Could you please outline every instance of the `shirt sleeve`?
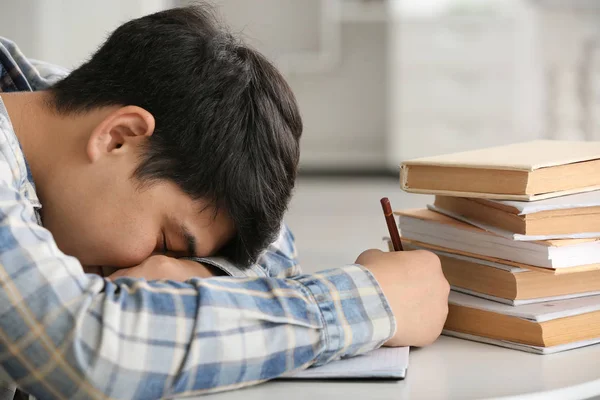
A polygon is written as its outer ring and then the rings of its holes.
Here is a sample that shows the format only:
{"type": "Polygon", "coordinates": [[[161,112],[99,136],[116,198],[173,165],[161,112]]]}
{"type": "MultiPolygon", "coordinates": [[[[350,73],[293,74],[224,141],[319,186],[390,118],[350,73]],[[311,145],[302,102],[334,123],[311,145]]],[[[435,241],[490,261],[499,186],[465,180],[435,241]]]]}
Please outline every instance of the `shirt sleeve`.
{"type": "Polygon", "coordinates": [[[283,223],[277,239],[261,254],[257,261],[256,266],[264,271],[267,276],[280,278],[291,277],[301,274],[302,271],[298,259],[294,236],[287,226],[283,223]]]}
{"type": "Polygon", "coordinates": [[[154,281],[124,278],[111,282],[98,276],[84,274],[78,259],[60,253],[49,231],[36,224],[32,207],[10,183],[2,181],[0,187],[0,365],[17,385],[36,397],[80,399],[107,397],[115,399],[149,399],[199,394],[234,389],[268,380],[311,365],[317,365],[377,348],[395,332],[395,323],[390,307],[371,273],[359,265],[350,265],[312,275],[299,275],[292,278],[254,277],[249,278],[221,277],[191,280],[186,282],[154,281]]]}

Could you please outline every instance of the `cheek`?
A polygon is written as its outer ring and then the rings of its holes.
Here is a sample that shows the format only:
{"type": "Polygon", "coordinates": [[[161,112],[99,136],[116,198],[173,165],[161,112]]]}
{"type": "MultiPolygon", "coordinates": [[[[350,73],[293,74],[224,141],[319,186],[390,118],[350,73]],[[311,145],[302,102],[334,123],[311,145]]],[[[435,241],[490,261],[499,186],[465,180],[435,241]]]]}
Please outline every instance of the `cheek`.
{"type": "Polygon", "coordinates": [[[111,259],[102,264],[117,267],[129,267],[139,265],[150,256],[152,255],[155,247],[154,242],[146,241],[145,242],[139,241],[123,240],[116,244],[115,245],[111,252],[111,259]]]}
{"type": "Polygon", "coordinates": [[[129,221],[125,223],[117,221],[111,227],[106,230],[106,234],[103,241],[105,244],[105,256],[101,265],[120,267],[128,267],[140,264],[154,252],[156,245],[156,235],[157,229],[148,223],[129,221]]]}
{"type": "Polygon", "coordinates": [[[130,179],[130,166],[119,164],[117,166],[103,165],[84,176],[79,177],[80,186],[70,187],[65,192],[70,194],[43,205],[48,211],[47,226],[55,235],[60,248],[65,252],[76,257],[85,265],[98,265],[128,267],[140,264],[154,251],[161,222],[151,192],[140,192],[130,179]]]}

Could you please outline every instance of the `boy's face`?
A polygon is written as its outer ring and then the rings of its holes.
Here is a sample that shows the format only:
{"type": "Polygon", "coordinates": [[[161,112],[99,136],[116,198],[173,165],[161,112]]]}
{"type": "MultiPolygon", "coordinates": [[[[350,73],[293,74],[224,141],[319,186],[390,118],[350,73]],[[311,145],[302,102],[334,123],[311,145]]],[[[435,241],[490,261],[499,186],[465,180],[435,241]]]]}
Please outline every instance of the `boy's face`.
{"type": "Polygon", "coordinates": [[[234,228],[228,216],[221,211],[215,215],[215,210],[206,203],[195,201],[171,182],[154,182],[143,186],[132,176],[139,163],[142,145],[149,137],[142,135],[119,135],[113,131],[112,142],[103,141],[92,134],[91,138],[74,145],[73,157],[62,162],[53,175],[53,179],[44,192],[42,213],[43,225],[51,231],[60,249],[65,253],[77,257],[84,266],[100,266],[129,267],[137,265],[153,254],[162,254],[167,247],[167,254],[175,257],[212,255],[233,236],[234,228]],[[76,149],[81,149],[87,147],[86,153],[76,149]]]}
{"type": "Polygon", "coordinates": [[[74,256],[85,266],[99,266],[128,267],[137,265],[153,254],[163,254],[166,241],[167,254],[175,257],[188,256],[211,256],[230,238],[232,231],[226,218],[220,213],[215,220],[211,210],[200,212],[198,204],[170,183],[158,183],[145,190],[136,190],[133,182],[123,179],[112,187],[98,187],[96,191],[89,189],[84,192],[62,193],[72,197],[65,200],[60,206],[47,209],[44,214],[44,224],[52,233],[60,249],[67,254],[74,256]]]}

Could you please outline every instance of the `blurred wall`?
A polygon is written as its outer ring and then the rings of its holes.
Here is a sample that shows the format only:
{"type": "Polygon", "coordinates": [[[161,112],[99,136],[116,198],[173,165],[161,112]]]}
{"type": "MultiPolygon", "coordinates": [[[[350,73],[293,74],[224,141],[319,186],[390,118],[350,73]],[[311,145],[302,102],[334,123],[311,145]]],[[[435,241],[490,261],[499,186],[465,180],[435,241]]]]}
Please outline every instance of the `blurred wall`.
{"type": "MultiPolygon", "coordinates": [[[[390,37],[391,46],[389,54],[391,59],[390,90],[388,165],[392,167],[407,159],[544,138],[543,117],[543,71],[535,10],[525,2],[511,1],[480,1],[426,13],[409,13],[400,6],[393,8],[394,22],[391,26],[390,37]]],[[[403,3],[391,2],[396,6],[403,3]]]]}
{"type": "Polygon", "coordinates": [[[175,2],[170,0],[113,0],[91,1],[63,0],[0,0],[0,35],[14,40],[28,57],[40,59],[71,68],[80,64],[100,45],[111,31],[122,23],[136,17],[170,7],[175,2]]]}
{"type": "Polygon", "coordinates": [[[387,24],[389,17],[386,1],[306,0],[217,0],[221,13],[236,32],[242,32],[247,40],[273,60],[287,78],[299,102],[305,126],[302,142],[301,165],[306,169],[376,169],[384,167],[387,129],[387,24]]]}
{"type": "MultiPolygon", "coordinates": [[[[396,169],[399,162],[407,158],[544,137],[586,139],[599,138],[600,130],[600,79],[594,71],[600,70],[599,2],[588,2],[587,9],[570,8],[570,3],[540,0],[427,0],[212,0],[225,20],[248,41],[272,59],[285,75],[297,96],[305,124],[301,161],[303,169],[396,169]]],[[[172,6],[188,4],[189,0],[114,0],[92,1],[64,0],[0,0],[0,23],[0,35],[14,39],[28,56],[71,67],[77,66],[101,43],[112,29],[129,19],[172,6]]]]}
{"type": "Polygon", "coordinates": [[[543,62],[545,67],[544,80],[546,90],[545,117],[547,134],[550,138],[576,140],[600,140],[600,1],[582,0],[573,0],[569,2],[562,2],[554,0],[536,0],[537,5],[543,62]]]}
{"type": "Polygon", "coordinates": [[[545,137],[543,126],[543,75],[535,9],[528,2],[507,0],[470,1],[348,0],[218,0],[225,18],[238,30],[243,30],[255,45],[272,57],[286,75],[299,100],[306,126],[302,147],[303,168],[364,169],[395,169],[405,159],[541,138],[545,137]]]}

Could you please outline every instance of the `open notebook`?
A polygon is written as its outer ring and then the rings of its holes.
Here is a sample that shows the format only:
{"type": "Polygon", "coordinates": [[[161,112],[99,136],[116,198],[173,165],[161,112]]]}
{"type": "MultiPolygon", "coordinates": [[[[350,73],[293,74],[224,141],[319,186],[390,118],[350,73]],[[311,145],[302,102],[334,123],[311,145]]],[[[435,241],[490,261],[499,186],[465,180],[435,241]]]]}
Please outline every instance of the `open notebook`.
{"type": "Polygon", "coordinates": [[[405,378],[409,359],[409,347],[403,347],[393,348],[383,347],[366,354],[350,358],[339,360],[319,367],[311,368],[282,377],[282,379],[290,380],[309,379],[389,379],[400,380],[405,378]]]}

